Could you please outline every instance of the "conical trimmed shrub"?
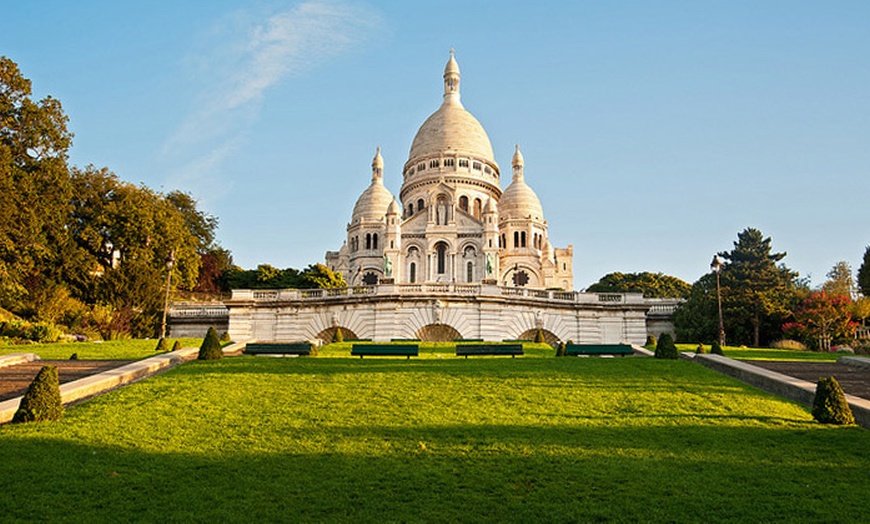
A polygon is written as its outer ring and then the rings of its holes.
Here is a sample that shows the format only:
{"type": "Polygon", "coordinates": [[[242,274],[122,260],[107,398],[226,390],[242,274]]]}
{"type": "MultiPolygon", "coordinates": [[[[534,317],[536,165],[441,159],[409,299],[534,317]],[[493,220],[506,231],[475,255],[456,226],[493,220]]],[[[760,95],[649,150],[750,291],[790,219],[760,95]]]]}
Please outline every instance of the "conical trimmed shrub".
{"type": "Polygon", "coordinates": [[[832,377],[822,378],[818,381],[812,410],[812,415],[814,419],[823,424],[846,425],[854,425],[856,421],[842,389],[835,377],[831,376],[832,377]]]}
{"type": "Polygon", "coordinates": [[[199,351],[198,356],[198,360],[218,360],[223,357],[223,353],[217,332],[214,327],[210,327],[207,332],[199,351]]]}
{"type": "Polygon", "coordinates": [[[559,342],[558,347],[557,345],[556,355],[557,357],[561,357],[566,356],[566,344],[563,342],[559,342]]]}
{"type": "Polygon", "coordinates": [[[176,340],[173,345],[171,351],[176,351],[182,349],[180,342],[181,341],[176,340]]]}
{"type": "Polygon", "coordinates": [[[657,341],[654,335],[650,334],[648,334],[644,346],[646,348],[653,348],[657,345],[657,341]]]}
{"type": "Polygon", "coordinates": [[[537,329],[535,335],[534,342],[537,343],[545,343],[546,341],[543,330],[541,329],[537,329]]]}
{"type": "Polygon", "coordinates": [[[344,338],[343,335],[342,330],[340,327],[336,327],[336,330],[333,336],[332,342],[335,343],[340,343],[344,342],[344,338]]]}
{"type": "Polygon", "coordinates": [[[63,414],[63,408],[59,388],[58,370],[56,366],[47,365],[42,367],[28,388],[20,403],[19,408],[14,415],[12,421],[14,423],[60,419],[63,414]]]}
{"type": "Polygon", "coordinates": [[[679,355],[673,339],[670,334],[665,333],[661,335],[657,343],[654,356],[660,359],[678,359],[679,355]]]}
{"type": "Polygon", "coordinates": [[[714,341],[711,345],[711,349],[710,352],[712,354],[720,355],[724,356],[721,345],[718,341],[714,341]]]}
{"type": "Polygon", "coordinates": [[[156,347],[155,348],[155,352],[164,352],[168,351],[169,348],[167,340],[164,338],[160,338],[156,347]]]}
{"type": "Polygon", "coordinates": [[[703,343],[699,343],[696,349],[696,354],[706,354],[707,352],[707,350],[703,343]]]}

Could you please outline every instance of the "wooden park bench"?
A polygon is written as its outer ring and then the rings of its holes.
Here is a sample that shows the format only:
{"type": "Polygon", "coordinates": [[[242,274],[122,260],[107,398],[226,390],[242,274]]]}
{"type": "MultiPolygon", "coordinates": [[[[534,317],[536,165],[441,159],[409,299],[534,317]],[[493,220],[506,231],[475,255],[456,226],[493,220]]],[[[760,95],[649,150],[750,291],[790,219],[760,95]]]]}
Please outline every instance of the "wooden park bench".
{"type": "Polygon", "coordinates": [[[271,343],[247,343],[243,353],[251,355],[282,355],[305,356],[310,356],[312,347],[312,343],[306,342],[284,343],[273,342],[271,343]]]}
{"type": "Polygon", "coordinates": [[[617,356],[621,356],[632,355],[634,352],[631,346],[627,344],[567,344],[565,350],[565,356],[600,356],[604,355],[617,356]]]}
{"type": "Polygon", "coordinates": [[[524,353],[522,344],[456,344],[456,356],[463,356],[467,359],[470,356],[494,356],[509,355],[513,358],[517,355],[522,356],[524,353]]]}
{"type": "Polygon", "coordinates": [[[353,356],[358,356],[362,359],[365,356],[405,356],[408,360],[412,356],[418,356],[419,350],[417,344],[353,344],[351,354],[353,356]]]}

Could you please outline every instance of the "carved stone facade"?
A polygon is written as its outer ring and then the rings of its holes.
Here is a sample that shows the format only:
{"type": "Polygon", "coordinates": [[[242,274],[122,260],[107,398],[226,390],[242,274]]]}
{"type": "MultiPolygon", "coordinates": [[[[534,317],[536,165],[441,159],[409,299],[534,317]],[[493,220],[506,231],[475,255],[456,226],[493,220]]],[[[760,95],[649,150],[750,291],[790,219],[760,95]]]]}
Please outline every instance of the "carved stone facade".
{"type": "Polygon", "coordinates": [[[452,52],[443,74],[444,92],[442,105],[422,125],[415,136],[403,173],[403,183],[397,200],[383,184],[384,162],[379,148],[372,163],[371,184],[358,199],[347,227],[347,239],[340,250],[326,253],[326,266],[343,274],[349,285],[372,285],[378,283],[487,283],[541,289],[573,290],[573,247],[553,248],[548,240],[548,227],[539,198],[525,182],[524,159],[517,145],[512,160],[512,181],[503,192],[500,183],[501,173],[484,127],[463,107],[460,98],[460,71],[452,52]]]}

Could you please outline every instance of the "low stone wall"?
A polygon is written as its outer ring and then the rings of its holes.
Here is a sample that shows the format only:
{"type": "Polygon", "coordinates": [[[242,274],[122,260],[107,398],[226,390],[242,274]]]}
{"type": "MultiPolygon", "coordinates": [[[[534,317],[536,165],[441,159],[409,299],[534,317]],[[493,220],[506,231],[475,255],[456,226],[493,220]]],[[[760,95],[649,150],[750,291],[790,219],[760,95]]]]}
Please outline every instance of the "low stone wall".
{"type": "MultiPolygon", "coordinates": [[[[815,396],[816,384],[754,366],[748,363],[734,360],[720,355],[706,354],[694,355],[693,360],[711,369],[773,394],[795,401],[807,407],[811,407],[815,396]]],[[[870,401],[850,395],[845,395],[858,424],[865,428],[870,429],[870,401]]]]}
{"type": "Polygon", "coordinates": [[[32,362],[40,359],[35,353],[15,353],[17,354],[0,355],[0,368],[8,366],[11,366],[23,363],[32,362]]]}

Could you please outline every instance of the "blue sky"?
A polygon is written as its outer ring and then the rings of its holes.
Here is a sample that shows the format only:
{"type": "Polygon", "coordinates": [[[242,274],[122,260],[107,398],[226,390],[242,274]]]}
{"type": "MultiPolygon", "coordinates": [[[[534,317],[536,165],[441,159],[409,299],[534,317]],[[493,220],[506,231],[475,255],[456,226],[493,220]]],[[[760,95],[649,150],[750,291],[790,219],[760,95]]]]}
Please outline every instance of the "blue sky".
{"type": "Polygon", "coordinates": [[[0,12],[0,52],[17,62],[39,98],[48,94],[62,101],[75,136],[71,162],[109,167],[123,179],[165,191],[180,189],[191,192],[204,209],[220,218],[219,239],[240,266],[304,267],[341,246],[354,201],[370,182],[370,161],[378,145],[384,153],[386,186],[397,195],[403,166],[417,127],[440,105],[443,67],[453,47],[462,70],[463,104],[487,129],[507,187],[513,143],[520,143],[526,162],[526,180],[541,198],[554,246],[575,245],[575,287],[584,288],[608,272],[660,271],[693,282],[705,272],[714,252],[730,249],[739,231],[751,225],[773,239],[774,250],[789,252],[784,262],[819,286],[834,263],[846,259],[856,271],[870,238],[870,35],[870,2],[738,1],[550,2],[196,1],[82,2],[3,2],[0,12]]]}

